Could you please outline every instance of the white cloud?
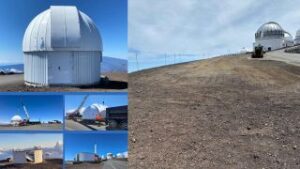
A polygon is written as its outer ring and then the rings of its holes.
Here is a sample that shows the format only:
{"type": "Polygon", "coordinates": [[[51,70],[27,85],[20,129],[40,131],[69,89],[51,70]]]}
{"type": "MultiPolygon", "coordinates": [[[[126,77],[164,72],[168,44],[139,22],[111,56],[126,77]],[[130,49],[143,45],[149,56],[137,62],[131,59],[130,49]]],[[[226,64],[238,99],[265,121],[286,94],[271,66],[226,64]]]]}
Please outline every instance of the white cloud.
{"type": "Polygon", "coordinates": [[[236,0],[228,0],[224,1],[214,0],[205,1],[195,0],[162,0],[158,1],[140,0],[129,0],[129,38],[129,48],[144,52],[163,53],[193,53],[198,54],[207,53],[212,55],[217,54],[237,51],[244,47],[251,48],[254,40],[254,34],[260,25],[270,20],[278,22],[284,29],[294,35],[297,29],[300,28],[300,11],[298,6],[299,0],[295,1],[290,0],[282,1],[275,1],[263,0],[259,1],[253,0],[246,0],[242,1],[236,0]]]}

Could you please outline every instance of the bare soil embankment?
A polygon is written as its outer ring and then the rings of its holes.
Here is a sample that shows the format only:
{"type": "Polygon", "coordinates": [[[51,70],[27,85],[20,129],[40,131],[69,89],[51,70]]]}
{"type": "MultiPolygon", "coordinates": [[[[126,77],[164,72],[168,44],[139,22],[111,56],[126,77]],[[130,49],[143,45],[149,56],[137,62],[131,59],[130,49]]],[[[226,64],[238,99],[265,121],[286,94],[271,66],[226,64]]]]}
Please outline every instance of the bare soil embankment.
{"type": "Polygon", "coordinates": [[[300,67],[287,64],[282,62],[261,60],[248,60],[249,55],[221,57],[136,72],[129,75],[130,86],[129,91],[129,125],[129,168],[142,169],[146,168],[157,169],[168,169],[229,168],[235,169],[248,168],[300,168],[300,67]]]}

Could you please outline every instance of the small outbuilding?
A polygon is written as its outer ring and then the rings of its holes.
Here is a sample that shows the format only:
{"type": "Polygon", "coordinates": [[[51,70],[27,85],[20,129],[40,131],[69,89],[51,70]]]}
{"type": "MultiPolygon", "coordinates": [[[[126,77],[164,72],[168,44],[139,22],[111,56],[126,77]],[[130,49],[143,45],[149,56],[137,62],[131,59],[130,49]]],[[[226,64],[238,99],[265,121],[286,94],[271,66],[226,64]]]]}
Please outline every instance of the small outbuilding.
{"type": "Polygon", "coordinates": [[[89,16],[79,10],[74,6],[51,6],[49,9],[36,16],[30,23],[25,32],[23,40],[24,64],[24,79],[26,85],[39,87],[44,86],[53,86],[57,85],[72,86],[85,86],[97,84],[100,80],[100,63],[102,60],[102,42],[100,34],[95,24],[89,16]]]}
{"type": "Polygon", "coordinates": [[[43,162],[43,150],[39,149],[35,149],[37,150],[17,150],[13,151],[13,163],[16,164],[25,164],[27,163],[38,164],[43,162]]]}

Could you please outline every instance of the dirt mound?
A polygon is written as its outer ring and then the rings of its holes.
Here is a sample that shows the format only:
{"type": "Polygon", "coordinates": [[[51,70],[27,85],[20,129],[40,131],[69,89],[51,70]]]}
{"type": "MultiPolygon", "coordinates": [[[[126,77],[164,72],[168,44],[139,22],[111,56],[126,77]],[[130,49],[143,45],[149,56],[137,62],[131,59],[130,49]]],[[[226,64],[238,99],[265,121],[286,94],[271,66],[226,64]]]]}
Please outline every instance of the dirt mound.
{"type": "Polygon", "coordinates": [[[249,55],[221,57],[206,60],[136,72],[129,75],[129,96],[130,100],[129,109],[129,132],[130,136],[129,149],[129,168],[136,168],[140,169],[149,168],[153,169],[214,168],[300,168],[300,68],[280,62],[270,61],[248,60],[249,55]]]}

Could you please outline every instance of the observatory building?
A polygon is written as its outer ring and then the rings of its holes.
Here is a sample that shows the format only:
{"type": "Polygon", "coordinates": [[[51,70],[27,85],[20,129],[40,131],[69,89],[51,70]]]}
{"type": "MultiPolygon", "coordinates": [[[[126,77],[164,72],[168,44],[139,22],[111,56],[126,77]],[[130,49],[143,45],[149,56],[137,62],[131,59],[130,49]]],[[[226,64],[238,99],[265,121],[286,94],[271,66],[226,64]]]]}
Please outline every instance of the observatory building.
{"type": "Polygon", "coordinates": [[[286,32],[278,23],[274,22],[268,22],[259,27],[259,28],[255,34],[255,43],[252,45],[255,47],[260,45],[263,46],[263,50],[265,51],[269,51],[286,47],[291,46],[295,45],[294,44],[293,38],[290,33],[286,32]]]}
{"type": "Polygon", "coordinates": [[[23,120],[19,115],[15,115],[11,118],[11,122],[10,123],[14,126],[18,126],[23,120]]]}
{"type": "Polygon", "coordinates": [[[299,45],[300,43],[300,28],[298,31],[297,29],[296,35],[294,40],[294,44],[297,45],[299,45]]]}
{"type": "Polygon", "coordinates": [[[100,80],[100,63],[102,60],[102,42],[100,34],[95,24],[87,15],[80,11],[74,6],[51,6],[49,9],[41,13],[34,18],[26,29],[23,40],[24,64],[24,79],[26,85],[35,86],[47,86],[60,85],[73,86],[92,85],[98,83],[100,80]]]}

